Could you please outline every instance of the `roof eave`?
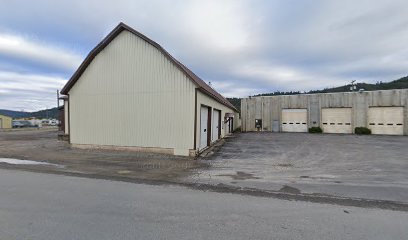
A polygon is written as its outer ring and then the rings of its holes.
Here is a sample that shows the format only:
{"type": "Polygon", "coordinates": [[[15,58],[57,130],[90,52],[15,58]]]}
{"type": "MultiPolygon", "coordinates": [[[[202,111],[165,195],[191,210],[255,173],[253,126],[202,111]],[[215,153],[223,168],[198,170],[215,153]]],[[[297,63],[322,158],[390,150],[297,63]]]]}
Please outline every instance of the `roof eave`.
{"type": "Polygon", "coordinates": [[[97,55],[118,35],[124,30],[126,30],[136,35],[149,43],[161,52],[183,72],[201,89],[204,93],[213,98],[220,103],[236,111],[238,110],[226,99],[219,93],[212,89],[213,93],[204,88],[211,88],[200,78],[196,75],[189,69],[177,60],[172,56],[162,47],[160,45],[144,35],[127,25],[122,22],[120,22],[117,27],[114,28],[96,47],[92,49],[85,59],[78,68],[66,84],[61,91],[61,94],[68,95],[71,88],[72,88],[88,66],[97,55]]]}
{"type": "Polygon", "coordinates": [[[227,103],[228,102],[223,102],[221,101],[216,97],[210,93],[205,89],[199,86],[198,87],[199,91],[200,91],[208,96],[212,98],[221,104],[237,112],[239,111],[237,110],[227,99],[225,100],[229,102],[227,103]]]}

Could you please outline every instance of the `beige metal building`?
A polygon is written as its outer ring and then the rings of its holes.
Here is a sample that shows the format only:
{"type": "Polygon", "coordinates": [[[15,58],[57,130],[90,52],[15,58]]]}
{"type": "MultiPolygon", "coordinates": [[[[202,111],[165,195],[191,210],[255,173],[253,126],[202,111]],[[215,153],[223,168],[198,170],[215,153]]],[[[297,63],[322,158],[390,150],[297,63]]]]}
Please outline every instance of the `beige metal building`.
{"type": "Polygon", "coordinates": [[[0,115],[0,129],[8,129],[12,128],[12,118],[4,115],[0,115]]]}
{"type": "Polygon", "coordinates": [[[61,93],[68,97],[64,99],[66,120],[65,130],[73,146],[89,148],[108,148],[155,152],[178,155],[192,156],[205,149],[214,142],[223,137],[239,126],[238,115],[233,105],[182,64],[174,58],[158,44],[121,22],[107,37],[92,50],[62,90],[61,93]]]}
{"type": "Polygon", "coordinates": [[[298,132],[307,132],[309,127],[321,127],[324,133],[353,133],[355,127],[365,127],[370,128],[373,134],[398,135],[408,135],[408,89],[393,90],[333,93],[290,95],[255,97],[242,99],[241,104],[242,131],[249,131],[298,132]]]}

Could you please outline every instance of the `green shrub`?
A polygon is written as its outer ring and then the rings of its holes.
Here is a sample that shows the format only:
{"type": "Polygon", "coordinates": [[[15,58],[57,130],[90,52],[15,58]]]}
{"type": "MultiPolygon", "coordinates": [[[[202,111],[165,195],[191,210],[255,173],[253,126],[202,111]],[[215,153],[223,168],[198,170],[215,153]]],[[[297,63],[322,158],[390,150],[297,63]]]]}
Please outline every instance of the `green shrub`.
{"type": "Polygon", "coordinates": [[[323,132],[321,128],[319,127],[312,127],[308,129],[309,133],[322,133],[323,132]]]}
{"type": "Polygon", "coordinates": [[[355,134],[363,135],[367,135],[371,134],[371,130],[365,127],[356,127],[355,130],[355,134]]]}
{"type": "Polygon", "coordinates": [[[234,131],[233,129],[233,133],[236,133],[241,132],[241,127],[236,128],[234,131]]]}

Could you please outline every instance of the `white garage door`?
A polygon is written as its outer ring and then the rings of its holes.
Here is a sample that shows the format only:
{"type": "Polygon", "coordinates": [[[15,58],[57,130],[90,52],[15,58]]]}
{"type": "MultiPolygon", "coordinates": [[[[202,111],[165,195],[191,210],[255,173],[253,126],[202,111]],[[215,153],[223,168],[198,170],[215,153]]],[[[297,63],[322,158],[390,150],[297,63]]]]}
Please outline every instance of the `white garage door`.
{"type": "Polygon", "coordinates": [[[307,122],[307,109],[283,109],[282,112],[282,131],[285,132],[306,132],[308,131],[307,122]]]}
{"type": "Polygon", "coordinates": [[[371,130],[373,135],[374,134],[400,135],[403,135],[403,107],[370,107],[368,113],[368,126],[371,130]]]}
{"type": "Polygon", "coordinates": [[[208,107],[201,106],[200,113],[200,149],[202,149],[208,146],[208,111],[209,111],[208,107]]]}
{"type": "Polygon", "coordinates": [[[352,114],[351,108],[323,108],[322,111],[322,128],[324,133],[352,133],[352,128],[351,124],[352,114]]]}
{"type": "Polygon", "coordinates": [[[220,127],[220,115],[221,115],[219,110],[214,110],[213,112],[212,129],[212,142],[213,142],[219,139],[220,127]]]}

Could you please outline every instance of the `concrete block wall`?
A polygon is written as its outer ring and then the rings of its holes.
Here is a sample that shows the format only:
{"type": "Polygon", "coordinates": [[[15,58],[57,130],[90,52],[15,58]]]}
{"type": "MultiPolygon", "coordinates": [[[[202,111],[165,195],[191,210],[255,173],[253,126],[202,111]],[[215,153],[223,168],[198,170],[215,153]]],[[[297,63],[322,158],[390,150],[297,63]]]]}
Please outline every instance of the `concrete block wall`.
{"type": "Polygon", "coordinates": [[[282,109],[291,108],[302,108],[308,110],[308,127],[317,126],[321,126],[321,108],[352,108],[352,128],[359,127],[368,127],[368,111],[369,107],[391,107],[402,106],[404,110],[404,135],[408,135],[408,89],[396,89],[394,90],[368,91],[360,92],[325,93],[319,94],[284,95],[280,96],[268,96],[245,98],[241,100],[241,119],[242,131],[258,131],[255,127],[255,119],[262,119],[263,131],[272,131],[272,127],[273,121],[279,121],[281,124],[281,115],[282,109]]]}

